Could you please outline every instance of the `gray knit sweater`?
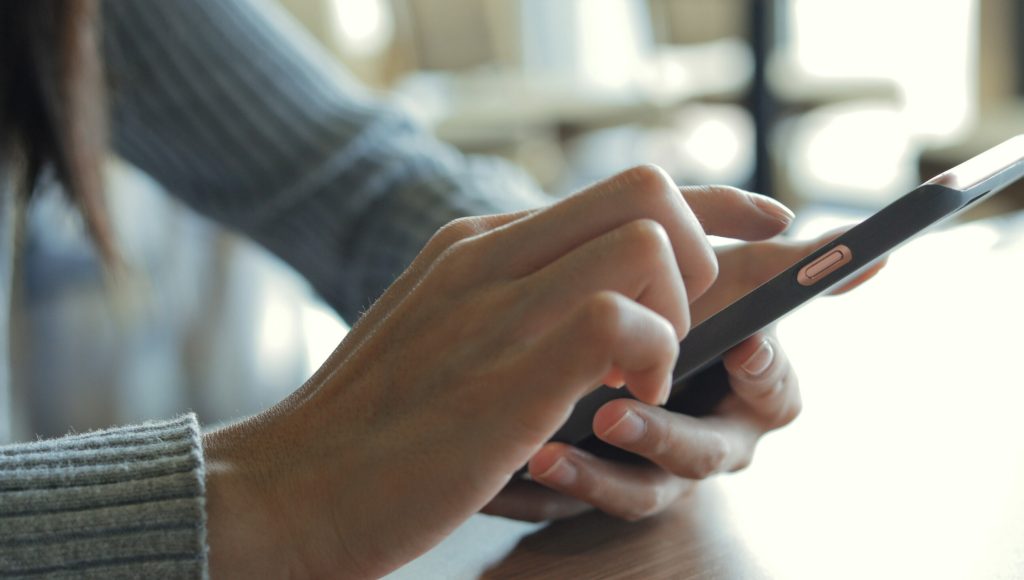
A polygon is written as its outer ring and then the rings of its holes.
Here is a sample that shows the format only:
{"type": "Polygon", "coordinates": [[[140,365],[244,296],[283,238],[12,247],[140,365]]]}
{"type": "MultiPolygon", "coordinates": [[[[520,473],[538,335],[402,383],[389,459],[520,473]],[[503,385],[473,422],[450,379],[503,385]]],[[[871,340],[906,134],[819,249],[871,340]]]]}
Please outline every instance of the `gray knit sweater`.
{"type": "MultiPolygon", "coordinates": [[[[117,152],[198,211],[247,234],[290,263],[348,320],[354,320],[410,261],[438,226],[459,216],[513,210],[546,201],[521,175],[494,161],[468,159],[431,138],[394,107],[385,105],[361,89],[269,0],[118,0],[103,3],[104,54],[111,79],[113,144],[117,152]]],[[[0,576],[201,577],[206,575],[203,457],[196,418],[190,414],[177,419],[70,436],[59,439],[0,446],[0,576]]],[[[6,326],[13,280],[12,188],[0,163],[0,327],[6,326]]],[[[0,333],[0,444],[8,437],[18,411],[10,393],[6,332],[0,333]]]]}

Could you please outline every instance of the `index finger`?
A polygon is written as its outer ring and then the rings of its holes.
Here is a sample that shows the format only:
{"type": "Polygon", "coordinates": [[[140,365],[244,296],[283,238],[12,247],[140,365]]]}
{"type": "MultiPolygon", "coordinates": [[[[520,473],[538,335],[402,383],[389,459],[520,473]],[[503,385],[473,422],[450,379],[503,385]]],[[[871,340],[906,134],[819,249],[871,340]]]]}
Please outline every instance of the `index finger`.
{"type": "Polygon", "coordinates": [[[516,278],[530,274],[584,243],[632,221],[646,219],[658,221],[667,231],[690,301],[702,294],[717,275],[716,257],[705,235],[719,233],[734,234],[737,228],[728,224],[742,222],[768,224],[779,224],[779,214],[766,211],[763,206],[745,200],[750,194],[734,188],[712,187],[680,190],[660,167],[645,165],[628,170],[566,199],[544,210],[527,216],[496,231],[490,236],[493,243],[491,256],[502,271],[516,278]],[[686,200],[695,198],[699,216],[686,200]]]}
{"type": "Polygon", "coordinates": [[[765,240],[780,234],[788,228],[795,216],[786,206],[766,196],[744,191],[734,187],[718,185],[680,187],[682,195],[697,217],[707,234],[747,241],[765,240]],[[736,219],[742,215],[747,219],[736,219]]]}

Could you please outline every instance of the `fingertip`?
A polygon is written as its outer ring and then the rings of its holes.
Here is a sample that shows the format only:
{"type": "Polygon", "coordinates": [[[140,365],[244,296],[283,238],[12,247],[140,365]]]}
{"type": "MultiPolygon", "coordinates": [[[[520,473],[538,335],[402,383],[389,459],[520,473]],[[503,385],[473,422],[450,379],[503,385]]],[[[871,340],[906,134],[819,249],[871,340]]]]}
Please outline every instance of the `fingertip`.
{"type": "Polygon", "coordinates": [[[605,386],[618,389],[625,385],[625,379],[623,373],[619,368],[615,367],[606,374],[602,381],[605,386]]]}
{"type": "Polygon", "coordinates": [[[760,194],[749,192],[744,192],[751,201],[762,213],[776,222],[780,233],[789,227],[795,219],[795,213],[784,204],[770,197],[760,194]]]}
{"type": "Polygon", "coordinates": [[[697,216],[706,234],[748,241],[764,240],[775,236],[786,230],[794,219],[794,213],[782,204],[768,197],[729,186],[713,185],[715,186],[686,187],[681,188],[684,198],[697,216]]]}
{"type": "Polygon", "coordinates": [[[794,212],[784,204],[774,198],[758,193],[742,190],[738,190],[746,202],[755,209],[756,213],[751,214],[749,218],[760,218],[750,220],[745,224],[743,234],[740,238],[746,241],[753,241],[766,240],[784,233],[792,224],[796,217],[794,212]]]}
{"type": "Polygon", "coordinates": [[[610,402],[601,407],[595,415],[592,424],[593,431],[599,438],[613,444],[621,444],[634,442],[642,437],[645,431],[646,423],[636,410],[637,404],[627,399],[619,399],[610,402]]]}
{"type": "Polygon", "coordinates": [[[748,337],[730,349],[723,355],[723,359],[727,366],[732,362],[736,362],[745,356],[749,356],[757,347],[761,342],[767,338],[767,334],[763,329],[748,337]]]}
{"type": "Polygon", "coordinates": [[[758,332],[723,354],[723,362],[731,375],[747,378],[754,378],[765,375],[776,359],[776,348],[767,333],[758,332]]]}
{"type": "Polygon", "coordinates": [[[572,447],[562,443],[546,443],[528,462],[528,472],[533,480],[553,487],[565,487],[571,485],[575,479],[576,469],[569,457],[572,447]]]}
{"type": "Polygon", "coordinates": [[[601,425],[604,425],[604,421],[608,419],[612,422],[623,413],[630,409],[635,403],[632,399],[615,399],[606,403],[595,412],[593,426],[596,433],[602,430],[601,425]]]}
{"type": "Polygon", "coordinates": [[[528,463],[528,470],[532,476],[537,476],[550,468],[563,452],[561,449],[565,444],[554,442],[550,442],[543,445],[530,459],[528,463]]]}
{"type": "MultiPolygon", "coordinates": [[[[752,405],[760,415],[775,417],[783,411],[796,394],[796,378],[785,354],[780,348],[774,337],[764,333],[760,333],[745,341],[723,356],[723,360],[730,377],[730,385],[734,393],[741,399],[752,405]]],[[[776,419],[771,420],[772,424],[782,424],[776,419]]]]}
{"type": "Polygon", "coordinates": [[[638,400],[651,405],[658,406],[666,403],[670,394],[671,386],[671,374],[660,368],[627,374],[626,385],[631,394],[638,400]]]}

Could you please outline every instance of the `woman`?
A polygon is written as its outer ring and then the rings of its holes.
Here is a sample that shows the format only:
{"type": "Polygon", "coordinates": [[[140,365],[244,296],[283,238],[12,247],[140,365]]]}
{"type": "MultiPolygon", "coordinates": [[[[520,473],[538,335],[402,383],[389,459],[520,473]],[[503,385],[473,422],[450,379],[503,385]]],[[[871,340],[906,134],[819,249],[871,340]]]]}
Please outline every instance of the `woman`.
{"type": "Polygon", "coordinates": [[[202,213],[243,231],[292,264],[355,327],[317,373],[290,397],[262,414],[202,435],[194,416],[0,448],[0,571],[7,574],[217,576],[379,576],[423,553],[476,511],[534,520],[566,517],[594,507],[630,520],[658,513],[700,478],[746,466],[759,436],[794,419],[800,407],[795,376],[774,338],[759,333],[725,355],[733,392],[713,416],[699,420],[660,410],[681,336],[694,324],[815,246],[766,242],[713,251],[707,233],[754,241],[770,238],[785,230],[793,214],[770,199],[721,186],[679,189],[656,167],[627,170],[554,205],[502,165],[465,159],[363,93],[271,4],[257,0],[94,3],[87,0],[24,0],[0,4],[3,32],[2,95],[3,291],[10,297],[17,216],[43,169],[51,167],[81,209],[103,258],[117,266],[98,192],[105,142],[103,61],[111,88],[110,142],[115,150],[202,213]],[[594,419],[596,434],[652,461],[644,467],[613,464],[548,440],[580,397],[600,383],[626,386],[637,399],[609,402],[594,419]],[[534,484],[510,479],[527,462],[534,484]]]}

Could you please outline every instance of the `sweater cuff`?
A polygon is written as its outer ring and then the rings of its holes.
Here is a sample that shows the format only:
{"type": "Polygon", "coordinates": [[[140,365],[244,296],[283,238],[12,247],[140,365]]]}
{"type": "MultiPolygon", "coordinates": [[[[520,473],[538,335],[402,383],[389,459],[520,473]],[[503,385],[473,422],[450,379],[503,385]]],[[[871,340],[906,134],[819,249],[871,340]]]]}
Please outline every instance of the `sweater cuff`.
{"type": "Polygon", "coordinates": [[[194,413],[174,419],[0,447],[0,575],[37,575],[115,577],[205,577],[207,573],[204,467],[199,427],[194,413]]]}

